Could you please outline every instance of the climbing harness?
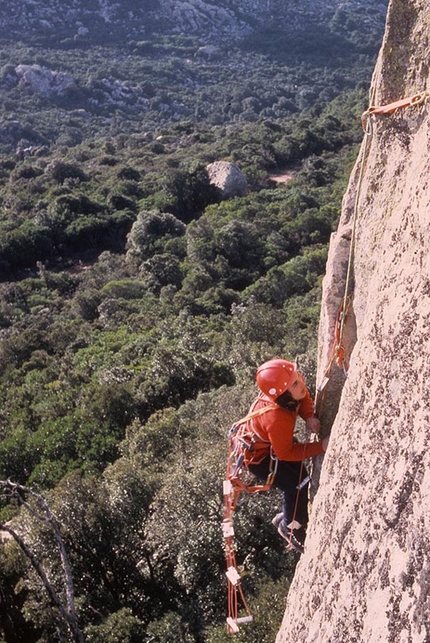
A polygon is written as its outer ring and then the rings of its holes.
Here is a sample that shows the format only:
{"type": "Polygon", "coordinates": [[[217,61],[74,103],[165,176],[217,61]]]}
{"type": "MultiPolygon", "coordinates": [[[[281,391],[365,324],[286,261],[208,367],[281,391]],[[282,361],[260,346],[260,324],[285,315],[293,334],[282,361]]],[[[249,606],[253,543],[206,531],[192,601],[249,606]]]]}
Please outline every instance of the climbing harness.
{"type": "MultiPolygon", "coordinates": [[[[229,432],[229,450],[226,473],[226,477],[223,484],[224,510],[222,528],[225,546],[228,589],[228,616],[226,620],[228,633],[236,633],[240,630],[238,625],[253,622],[253,617],[245,599],[236,562],[233,520],[234,512],[242,492],[253,494],[270,490],[276,475],[278,460],[270,448],[270,463],[269,474],[264,484],[255,484],[252,475],[248,470],[245,463],[245,452],[252,450],[253,444],[257,441],[263,441],[253,426],[253,419],[271,410],[279,408],[277,404],[273,403],[251,412],[246,416],[233,424],[229,432]],[[238,617],[240,596],[246,616],[238,617]]],[[[299,478],[300,482],[298,486],[292,524],[295,522],[299,494],[301,490],[309,480],[309,477],[302,480],[302,473],[304,465],[302,460],[299,478]]]]}
{"type": "Polygon", "coordinates": [[[227,477],[233,484],[239,495],[242,490],[250,494],[269,490],[273,483],[277,467],[277,460],[270,449],[271,463],[269,475],[264,485],[258,485],[252,484],[252,479],[248,473],[244,463],[246,451],[251,451],[256,441],[264,441],[253,426],[252,419],[279,407],[273,403],[251,412],[246,416],[233,424],[229,433],[229,454],[227,468],[227,477]]]}

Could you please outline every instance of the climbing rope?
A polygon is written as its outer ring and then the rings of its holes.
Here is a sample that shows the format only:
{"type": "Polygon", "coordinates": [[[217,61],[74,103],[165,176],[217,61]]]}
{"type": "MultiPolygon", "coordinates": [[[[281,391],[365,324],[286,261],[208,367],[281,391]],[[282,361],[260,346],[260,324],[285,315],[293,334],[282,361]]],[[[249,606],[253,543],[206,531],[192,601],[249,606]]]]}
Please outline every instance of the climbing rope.
{"type": "MultiPolygon", "coordinates": [[[[236,562],[233,521],[234,512],[241,492],[254,493],[270,490],[276,473],[276,458],[272,458],[272,467],[265,484],[261,485],[253,484],[245,469],[243,452],[235,446],[233,438],[239,427],[258,415],[274,408],[277,405],[270,405],[249,414],[234,424],[230,432],[230,448],[227,465],[226,478],[223,483],[224,509],[222,529],[225,543],[228,589],[228,605],[227,632],[238,633],[240,624],[252,622],[253,618],[245,599],[236,562]],[[247,616],[238,617],[239,604],[239,595],[247,616]]],[[[345,291],[336,318],[333,345],[321,383],[318,387],[315,401],[316,415],[319,416],[325,393],[325,387],[329,380],[332,366],[335,362],[347,374],[348,366],[343,339],[352,299],[350,292],[350,285],[356,238],[356,232],[362,184],[367,162],[368,149],[373,132],[371,117],[395,113],[400,109],[423,105],[429,97],[427,90],[386,105],[372,105],[362,114],[361,121],[365,136],[353,212],[350,245],[345,283],[345,291]]],[[[294,515],[296,514],[299,492],[308,479],[298,484],[294,515]]],[[[243,439],[243,448],[250,448],[243,439]]],[[[302,461],[300,473],[301,478],[304,465],[302,461]]],[[[374,88],[371,103],[375,93],[374,88]]]]}
{"type": "Polygon", "coordinates": [[[327,366],[324,372],[321,383],[317,389],[317,394],[316,405],[318,398],[318,394],[323,391],[328,381],[333,363],[344,370],[345,375],[347,374],[348,366],[344,344],[344,333],[351,304],[350,284],[354,255],[357,222],[359,209],[359,202],[363,178],[366,165],[365,161],[366,159],[368,146],[372,132],[371,128],[367,126],[363,152],[363,158],[360,169],[353,212],[350,245],[348,256],[347,268],[344,294],[336,316],[333,342],[327,366]]]}
{"type": "MultiPolygon", "coordinates": [[[[343,339],[344,329],[351,301],[351,296],[349,295],[350,283],[354,255],[356,236],[356,231],[359,209],[359,203],[363,179],[367,163],[367,154],[373,132],[370,116],[374,115],[389,114],[394,114],[400,109],[424,104],[428,97],[428,92],[424,91],[409,97],[386,105],[378,106],[370,106],[363,114],[361,118],[362,126],[365,134],[362,160],[359,175],[354,206],[350,248],[345,285],[345,293],[343,298],[340,316],[340,323],[335,358],[338,365],[343,366],[345,363],[345,352],[343,346],[343,339]]],[[[374,96],[375,90],[372,91],[374,96]]]]}
{"type": "Polygon", "coordinates": [[[384,105],[372,105],[375,94],[375,88],[373,88],[370,107],[364,111],[361,117],[362,128],[365,134],[363,151],[354,205],[350,246],[345,283],[345,291],[336,318],[334,340],[327,366],[323,374],[321,382],[317,388],[317,393],[315,403],[316,408],[321,408],[324,391],[329,379],[333,362],[344,370],[346,376],[348,367],[345,348],[343,344],[344,332],[352,299],[350,292],[350,282],[352,270],[356,237],[356,232],[362,184],[367,162],[368,149],[373,132],[371,117],[381,115],[394,114],[400,109],[424,105],[429,97],[429,91],[423,91],[406,98],[384,105]]]}

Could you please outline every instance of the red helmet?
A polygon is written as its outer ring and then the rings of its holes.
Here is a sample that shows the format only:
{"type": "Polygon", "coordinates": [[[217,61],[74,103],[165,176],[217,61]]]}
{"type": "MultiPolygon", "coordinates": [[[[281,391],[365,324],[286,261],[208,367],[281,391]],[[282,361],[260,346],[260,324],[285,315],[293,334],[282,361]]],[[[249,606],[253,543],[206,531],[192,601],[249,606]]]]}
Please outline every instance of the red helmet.
{"type": "Polygon", "coordinates": [[[288,389],[292,382],[297,371],[296,364],[282,359],[272,359],[262,364],[258,369],[256,375],[256,380],[258,388],[273,401],[288,389]]]}

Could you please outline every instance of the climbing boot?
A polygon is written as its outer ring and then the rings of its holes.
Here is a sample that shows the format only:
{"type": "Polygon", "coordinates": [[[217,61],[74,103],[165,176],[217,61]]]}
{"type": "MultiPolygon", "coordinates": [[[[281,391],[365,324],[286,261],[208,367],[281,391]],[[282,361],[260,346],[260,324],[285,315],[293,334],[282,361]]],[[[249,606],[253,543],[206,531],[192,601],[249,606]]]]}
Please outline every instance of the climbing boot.
{"type": "Polygon", "coordinates": [[[284,517],[283,513],[281,512],[277,514],[276,515],[271,521],[273,526],[278,530],[279,526],[282,521],[284,517]]]}
{"type": "Polygon", "coordinates": [[[287,550],[296,551],[302,554],[304,550],[305,531],[303,527],[301,527],[298,529],[292,529],[287,526],[282,519],[278,527],[278,531],[279,535],[287,541],[287,550]]]}
{"type": "Polygon", "coordinates": [[[304,538],[302,538],[300,533],[297,533],[297,530],[291,530],[287,547],[287,551],[296,551],[302,555],[304,551],[304,538]]]}

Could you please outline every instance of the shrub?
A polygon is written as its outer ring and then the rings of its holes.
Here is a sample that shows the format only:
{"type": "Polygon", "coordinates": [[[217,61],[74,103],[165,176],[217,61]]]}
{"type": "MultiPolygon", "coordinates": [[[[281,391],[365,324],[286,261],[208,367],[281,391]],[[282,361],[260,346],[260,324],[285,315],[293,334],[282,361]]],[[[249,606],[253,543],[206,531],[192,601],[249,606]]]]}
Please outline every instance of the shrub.
{"type": "Polygon", "coordinates": [[[59,184],[63,184],[65,180],[70,178],[79,180],[80,181],[87,181],[88,178],[84,171],[76,164],[72,163],[67,163],[58,159],[53,159],[47,166],[45,170],[46,176],[59,184]]]}

